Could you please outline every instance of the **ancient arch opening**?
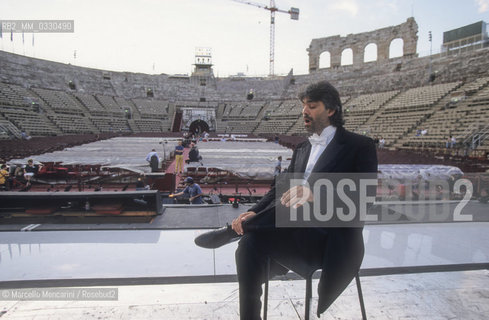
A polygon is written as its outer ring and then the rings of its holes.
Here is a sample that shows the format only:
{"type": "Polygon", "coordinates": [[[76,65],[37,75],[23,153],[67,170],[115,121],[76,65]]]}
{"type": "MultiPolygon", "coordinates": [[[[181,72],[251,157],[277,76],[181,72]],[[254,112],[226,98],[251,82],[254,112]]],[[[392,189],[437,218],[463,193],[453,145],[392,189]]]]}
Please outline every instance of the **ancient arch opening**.
{"type": "Polygon", "coordinates": [[[190,132],[197,135],[198,134],[202,134],[205,130],[205,132],[209,132],[209,126],[206,121],[198,119],[192,122],[189,127],[189,132],[190,132]]]}
{"type": "Polygon", "coordinates": [[[399,25],[378,29],[373,31],[356,34],[352,34],[342,37],[338,35],[323,38],[313,39],[307,49],[309,57],[309,71],[314,72],[323,67],[323,63],[320,64],[322,54],[326,52],[330,52],[330,67],[334,68],[343,65],[349,65],[342,61],[343,52],[349,47],[352,51],[352,65],[360,65],[366,62],[375,61],[371,55],[366,49],[370,50],[371,44],[376,45],[376,61],[381,62],[390,59],[390,51],[395,54],[396,58],[399,54],[397,49],[390,50],[390,48],[392,40],[398,39],[402,40],[400,56],[404,58],[412,58],[417,56],[416,52],[417,48],[418,32],[418,26],[415,20],[411,16],[406,22],[399,25]]]}
{"type": "Polygon", "coordinates": [[[343,50],[341,56],[341,65],[343,66],[348,65],[352,65],[353,63],[353,51],[351,48],[347,48],[343,50]]]}
{"type": "Polygon", "coordinates": [[[389,59],[393,58],[402,57],[403,55],[403,45],[404,47],[403,39],[399,38],[397,38],[392,40],[389,46],[389,59]]]}
{"type": "Polygon", "coordinates": [[[331,66],[331,55],[329,51],[324,51],[326,52],[321,53],[320,58],[320,63],[319,67],[322,68],[330,68],[331,66]]]}
{"type": "Polygon", "coordinates": [[[377,45],[374,43],[370,43],[365,47],[364,52],[364,61],[362,62],[368,62],[377,61],[377,45]]]}

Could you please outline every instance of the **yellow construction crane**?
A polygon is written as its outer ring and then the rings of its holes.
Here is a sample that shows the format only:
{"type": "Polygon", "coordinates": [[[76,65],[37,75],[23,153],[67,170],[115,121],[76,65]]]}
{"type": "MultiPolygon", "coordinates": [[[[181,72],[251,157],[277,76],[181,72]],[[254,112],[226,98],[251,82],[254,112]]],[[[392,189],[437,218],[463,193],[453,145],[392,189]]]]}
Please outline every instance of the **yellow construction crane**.
{"type": "Polygon", "coordinates": [[[268,6],[258,3],[248,1],[240,0],[231,0],[233,1],[254,6],[265,9],[270,11],[270,59],[269,73],[272,77],[274,74],[274,57],[275,35],[275,12],[279,12],[286,13],[290,14],[290,18],[293,20],[299,20],[299,9],[297,8],[291,7],[289,11],[282,10],[277,8],[274,0],[270,0],[270,5],[268,6]]]}

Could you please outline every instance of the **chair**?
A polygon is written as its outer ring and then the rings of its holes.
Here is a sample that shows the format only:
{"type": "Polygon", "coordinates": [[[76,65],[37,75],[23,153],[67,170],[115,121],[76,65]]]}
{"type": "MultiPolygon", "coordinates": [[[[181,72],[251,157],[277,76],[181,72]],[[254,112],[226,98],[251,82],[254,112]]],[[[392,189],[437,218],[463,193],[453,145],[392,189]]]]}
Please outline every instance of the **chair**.
{"type": "MultiPolygon", "coordinates": [[[[299,271],[294,271],[306,280],[305,306],[305,314],[304,319],[309,320],[311,299],[312,299],[312,278],[314,274],[320,268],[314,267],[313,267],[299,271]]],[[[270,258],[268,258],[267,263],[267,270],[266,279],[264,293],[263,320],[267,320],[268,299],[269,281],[270,262],[270,258]]],[[[362,317],[363,320],[367,320],[366,312],[363,297],[359,275],[359,272],[355,276],[356,285],[357,289],[362,317]]]]}
{"type": "Polygon", "coordinates": [[[207,176],[207,167],[197,167],[196,176],[199,178],[207,176]]]}
{"type": "Polygon", "coordinates": [[[197,168],[195,167],[190,167],[190,166],[186,168],[187,170],[187,175],[193,177],[195,177],[197,174],[197,168]]]}

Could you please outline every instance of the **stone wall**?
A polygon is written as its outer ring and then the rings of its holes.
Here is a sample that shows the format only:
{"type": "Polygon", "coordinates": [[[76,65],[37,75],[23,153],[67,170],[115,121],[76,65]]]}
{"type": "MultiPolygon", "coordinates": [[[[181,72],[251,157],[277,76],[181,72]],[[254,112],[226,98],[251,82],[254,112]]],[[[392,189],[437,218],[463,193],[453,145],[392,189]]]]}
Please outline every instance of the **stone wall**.
{"type": "MultiPolygon", "coordinates": [[[[137,73],[108,71],[81,67],[33,58],[0,51],[0,81],[21,85],[28,88],[33,87],[70,91],[68,84],[72,80],[76,85],[76,91],[92,94],[100,94],[129,98],[146,98],[146,88],[152,88],[155,100],[166,100],[174,103],[180,101],[193,101],[198,102],[201,97],[205,97],[207,103],[212,102],[212,106],[221,101],[246,101],[246,95],[249,89],[254,89],[254,100],[272,100],[293,99],[301,87],[315,81],[329,80],[338,88],[343,95],[353,96],[361,94],[394,90],[403,90],[430,84],[430,67],[435,76],[434,83],[461,81],[471,81],[478,77],[489,76],[489,48],[482,48],[448,56],[440,55],[418,58],[410,54],[402,57],[365,63],[321,69],[306,75],[290,75],[286,77],[262,78],[253,78],[245,77],[241,79],[221,78],[216,79],[216,88],[196,86],[191,83],[189,77],[175,77],[163,74],[157,75],[137,73]]],[[[398,29],[384,28],[393,32],[398,29]]],[[[407,23],[400,25],[406,27],[407,23]]]]}
{"type": "Polygon", "coordinates": [[[347,35],[345,38],[338,35],[334,36],[316,39],[312,40],[308,49],[309,55],[309,71],[312,72],[319,70],[320,62],[320,55],[324,52],[329,52],[331,59],[331,67],[334,68],[341,66],[341,57],[344,50],[350,48],[353,53],[353,65],[360,65],[364,63],[364,55],[365,49],[369,44],[373,43],[377,45],[377,61],[382,62],[389,60],[389,49],[392,41],[399,38],[403,40],[403,57],[416,57],[418,26],[414,18],[408,18],[406,22],[396,26],[388,27],[368,32],[347,35]]]}
{"type": "Polygon", "coordinates": [[[359,65],[352,65],[321,69],[315,72],[305,75],[294,75],[295,85],[289,86],[288,90],[284,97],[292,99],[296,97],[301,88],[313,82],[324,80],[328,80],[339,90],[342,95],[355,96],[362,94],[388,91],[393,90],[404,90],[427,85],[431,83],[445,83],[459,81],[472,81],[480,77],[489,76],[489,48],[483,48],[448,56],[437,55],[411,59],[404,57],[390,59],[382,63],[378,61],[366,63],[359,65]],[[434,81],[430,81],[430,59],[432,66],[432,72],[435,76],[434,81]]]}

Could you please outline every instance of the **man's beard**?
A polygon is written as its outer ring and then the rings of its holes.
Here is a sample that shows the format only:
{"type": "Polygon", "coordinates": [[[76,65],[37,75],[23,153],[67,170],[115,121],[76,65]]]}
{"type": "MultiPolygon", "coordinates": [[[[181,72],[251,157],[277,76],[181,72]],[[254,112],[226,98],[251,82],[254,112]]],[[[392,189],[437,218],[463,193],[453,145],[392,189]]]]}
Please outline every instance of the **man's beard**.
{"type": "Polygon", "coordinates": [[[305,116],[304,117],[304,126],[307,132],[308,131],[310,133],[314,133],[314,122],[312,118],[305,116]],[[308,125],[305,124],[307,123],[308,125]]]}
{"type": "Polygon", "coordinates": [[[308,126],[305,126],[306,131],[313,134],[316,133],[319,135],[322,131],[325,128],[330,125],[329,121],[325,120],[321,118],[317,119],[314,119],[310,117],[304,117],[304,121],[308,119],[308,126]]]}

